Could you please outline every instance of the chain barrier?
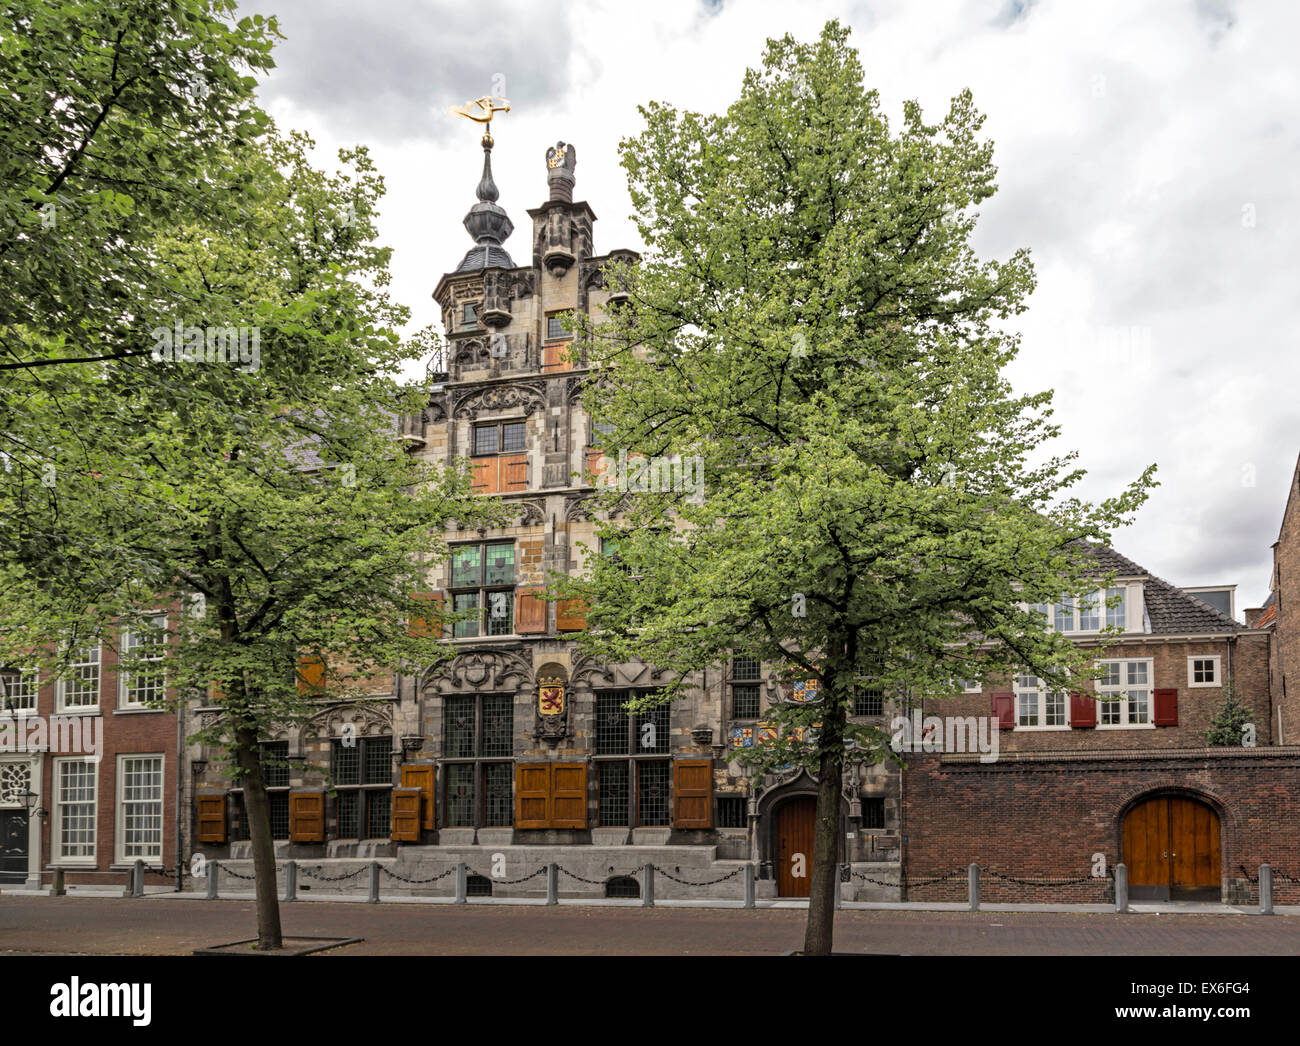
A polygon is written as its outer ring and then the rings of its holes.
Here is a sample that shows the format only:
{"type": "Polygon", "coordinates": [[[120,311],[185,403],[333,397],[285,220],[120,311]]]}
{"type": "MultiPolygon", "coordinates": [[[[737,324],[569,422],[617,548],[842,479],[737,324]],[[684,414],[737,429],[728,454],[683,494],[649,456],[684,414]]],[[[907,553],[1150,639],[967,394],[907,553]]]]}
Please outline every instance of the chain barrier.
{"type": "MultiPolygon", "coordinates": [[[[607,885],[608,879],[600,880],[589,879],[571,872],[561,866],[557,865],[557,870],[561,873],[573,879],[590,885],[603,886],[607,885]]],[[[637,868],[629,872],[620,873],[611,872],[608,878],[633,878],[641,869],[637,868]]]]}
{"type": "Polygon", "coordinates": [[[990,868],[980,866],[979,871],[997,879],[1025,886],[1064,886],[1082,884],[1102,881],[1102,877],[1087,876],[1075,879],[1051,879],[1035,880],[1018,878],[1000,873],[990,868]]]}
{"type": "Polygon", "coordinates": [[[959,869],[946,875],[928,879],[916,880],[909,877],[904,878],[899,884],[888,884],[891,885],[900,885],[911,887],[930,885],[935,883],[965,878],[968,874],[964,869],[959,869]]]}
{"type": "MultiPolygon", "coordinates": [[[[1274,880],[1281,880],[1292,883],[1300,883],[1300,878],[1291,876],[1276,869],[1272,869],[1272,876],[1274,880]]],[[[1251,876],[1245,865],[1239,865],[1239,868],[1246,881],[1252,884],[1258,884],[1259,880],[1259,875],[1251,876]]]]}
{"type": "Polygon", "coordinates": [[[676,883],[691,886],[708,886],[723,882],[732,879],[742,871],[741,867],[734,869],[729,873],[720,877],[720,878],[703,882],[695,882],[679,878],[668,872],[664,869],[658,866],[652,866],[655,872],[676,883]]]}
{"type": "Polygon", "coordinates": [[[886,881],[873,878],[861,873],[851,872],[851,878],[860,880],[860,881],[882,886],[893,888],[899,887],[900,883],[886,881]]]}
{"type": "Polygon", "coordinates": [[[414,885],[436,882],[455,872],[457,867],[455,865],[432,877],[419,879],[406,877],[381,865],[380,868],[381,873],[402,882],[414,885]]]}
{"type": "Polygon", "coordinates": [[[299,865],[299,872],[306,877],[322,882],[337,882],[354,878],[367,870],[368,865],[363,865],[351,872],[335,876],[319,874],[324,866],[317,865],[314,870],[305,866],[299,865]]]}
{"type": "MultiPolygon", "coordinates": [[[[168,878],[174,878],[177,873],[176,869],[152,868],[146,865],[144,869],[146,873],[158,875],[168,878]]],[[[181,873],[184,878],[192,878],[191,872],[182,868],[181,873]]]]}
{"type": "Polygon", "coordinates": [[[547,866],[543,865],[530,874],[514,880],[497,879],[490,876],[483,876],[475,870],[467,867],[467,872],[488,880],[494,885],[513,885],[528,881],[546,872],[547,866]]]}
{"type": "Polygon", "coordinates": [[[229,875],[235,878],[247,881],[253,881],[257,877],[254,875],[244,875],[231,869],[224,864],[220,864],[220,873],[224,875],[229,875]]]}

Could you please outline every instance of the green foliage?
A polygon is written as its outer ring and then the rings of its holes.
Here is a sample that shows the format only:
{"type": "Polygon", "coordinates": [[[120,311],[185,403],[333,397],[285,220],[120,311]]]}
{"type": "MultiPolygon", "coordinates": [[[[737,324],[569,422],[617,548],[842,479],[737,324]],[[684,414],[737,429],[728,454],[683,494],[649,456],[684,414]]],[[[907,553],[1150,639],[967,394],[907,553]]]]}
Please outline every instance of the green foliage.
{"type": "Polygon", "coordinates": [[[592,555],[588,577],[554,587],[592,603],[583,647],[607,662],[641,657],[668,671],[667,699],[678,695],[686,673],[723,662],[731,651],[759,657],[789,676],[819,681],[821,701],[776,709],[783,742],[746,757],[828,771],[849,760],[882,758],[883,734],[847,722],[854,686],[862,679],[891,695],[952,696],[956,678],[991,679],[1024,665],[1058,686],[1090,674],[1089,657],[1018,606],[1100,587],[1085,542],[1101,542],[1145,500],[1154,466],[1117,497],[1092,506],[1067,495],[1082,475],[1071,455],[1047,457],[1051,394],[1015,395],[1000,373],[1019,349],[1003,322],[1021,312],[1034,280],[1025,250],[1001,262],[977,259],[969,244],[978,205],[996,190],[991,143],[978,137],[982,119],[966,91],[933,123],[911,102],[892,130],[841,26],[831,22],[814,44],[770,40],[760,69],[747,72],[739,99],[721,116],[682,112],[657,103],[642,109],[647,128],[621,145],[647,254],[640,264],[611,273],[631,298],[606,326],[581,330],[597,375],[583,401],[608,432],[605,449],[702,460],[704,494],[604,492],[602,536],[618,540],[620,562],[592,555]],[[794,728],[822,723],[813,744],[792,740],[794,728]]]}
{"type": "Polygon", "coordinates": [[[1224,697],[1214,714],[1206,734],[1207,745],[1213,747],[1245,747],[1248,738],[1254,738],[1252,710],[1240,700],[1232,684],[1224,687],[1224,697]]]}

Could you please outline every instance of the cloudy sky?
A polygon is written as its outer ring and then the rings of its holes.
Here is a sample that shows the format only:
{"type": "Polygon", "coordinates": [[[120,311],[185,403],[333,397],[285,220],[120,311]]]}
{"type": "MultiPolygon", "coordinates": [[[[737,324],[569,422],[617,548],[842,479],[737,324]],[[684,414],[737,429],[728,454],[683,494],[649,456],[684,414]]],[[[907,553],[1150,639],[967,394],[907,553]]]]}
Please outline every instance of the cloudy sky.
{"type": "MultiPolygon", "coordinates": [[[[597,213],[597,251],[639,246],[617,142],[640,128],[637,106],[653,99],[704,112],[722,111],[737,96],[746,65],[758,65],[765,38],[790,33],[807,41],[833,16],[851,26],[868,78],[894,122],[912,97],[937,118],[960,89],[970,87],[996,147],[1000,192],[982,208],[975,247],[986,256],[1005,257],[1018,246],[1030,247],[1039,283],[1020,321],[1024,348],[1009,377],[1020,391],[1054,388],[1059,451],[1077,449],[1089,479],[1077,491],[1093,500],[1116,492],[1154,461],[1161,485],[1115,545],[1150,570],[1181,585],[1238,584],[1237,613],[1266,597],[1271,553],[1300,443],[1300,354],[1294,318],[1300,294],[1300,66],[1294,58],[1300,7],[1285,0],[1089,0],[882,0],[868,3],[749,0],[658,0],[654,3],[401,0],[243,0],[240,13],[277,14],[284,37],[260,98],[281,125],[311,131],[327,164],[339,146],[368,143],[388,183],[380,234],[393,249],[394,291],[414,312],[412,329],[438,320],[431,289],[471,244],[461,224],[482,164],[476,125],[444,115],[444,107],[489,93],[506,95],[514,108],[495,122],[494,167],[503,205],[524,230],[527,210],[546,199],[544,149],[560,139],[577,145],[577,197],[597,213]]],[[[518,262],[529,257],[528,233],[518,231],[506,245],[518,262]]]]}

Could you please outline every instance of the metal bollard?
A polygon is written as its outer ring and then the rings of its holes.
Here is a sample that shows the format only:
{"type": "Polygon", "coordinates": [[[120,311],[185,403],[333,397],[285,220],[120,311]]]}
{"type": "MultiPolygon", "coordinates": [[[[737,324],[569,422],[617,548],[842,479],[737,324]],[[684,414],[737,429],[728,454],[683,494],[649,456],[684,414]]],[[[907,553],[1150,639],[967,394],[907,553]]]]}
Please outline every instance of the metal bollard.
{"type": "Polygon", "coordinates": [[[133,868],[132,897],[142,897],[144,894],[144,870],[145,864],[142,859],[136,859],[133,868]]]}
{"type": "Polygon", "coordinates": [[[1125,864],[1121,863],[1115,866],[1115,896],[1116,912],[1122,914],[1128,913],[1129,895],[1127,873],[1127,868],[1125,864]]]}
{"type": "Polygon", "coordinates": [[[1273,875],[1271,867],[1267,862],[1260,866],[1259,873],[1259,902],[1261,915],[1273,915],[1273,875]]]}
{"type": "Polygon", "coordinates": [[[287,902],[292,902],[297,900],[297,875],[298,869],[296,861],[291,860],[286,862],[285,869],[285,894],[283,900],[287,902]]]}
{"type": "Polygon", "coordinates": [[[654,866],[650,862],[643,866],[642,881],[643,907],[654,907],[654,866]]]}
{"type": "Polygon", "coordinates": [[[558,905],[558,864],[552,863],[547,866],[546,887],[546,906],[552,906],[558,905]]]}
{"type": "Polygon", "coordinates": [[[457,864],[455,876],[455,903],[459,904],[463,904],[467,903],[467,865],[462,862],[457,864]]]}
{"type": "Polygon", "coordinates": [[[755,869],[753,863],[746,865],[744,869],[744,907],[752,910],[755,906],[755,869]]]}
{"type": "Polygon", "coordinates": [[[218,885],[219,863],[216,861],[209,861],[207,864],[207,881],[206,900],[218,899],[218,885]]]}
{"type": "Polygon", "coordinates": [[[973,862],[969,865],[968,874],[968,890],[969,910],[975,912],[980,910],[980,891],[979,868],[977,863],[973,862]]]}
{"type": "Polygon", "coordinates": [[[366,903],[379,903],[380,865],[376,860],[369,863],[369,895],[366,903]]]}
{"type": "Polygon", "coordinates": [[[60,867],[53,869],[53,881],[51,891],[51,896],[65,896],[66,892],[64,870],[60,867]]]}

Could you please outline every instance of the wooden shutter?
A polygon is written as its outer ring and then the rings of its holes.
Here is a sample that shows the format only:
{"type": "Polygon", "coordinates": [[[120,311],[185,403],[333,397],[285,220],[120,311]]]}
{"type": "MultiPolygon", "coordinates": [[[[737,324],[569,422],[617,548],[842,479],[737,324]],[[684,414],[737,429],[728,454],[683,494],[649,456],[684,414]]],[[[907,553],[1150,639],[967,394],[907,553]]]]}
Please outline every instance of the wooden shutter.
{"type": "Polygon", "coordinates": [[[586,467],[588,474],[592,477],[598,477],[603,474],[606,470],[608,463],[602,450],[597,449],[588,449],[586,457],[586,467]]]}
{"type": "Polygon", "coordinates": [[[435,768],[433,764],[403,764],[401,768],[401,787],[406,788],[418,788],[422,796],[422,813],[421,827],[426,830],[435,829],[435,768]]]}
{"type": "Polygon", "coordinates": [[[712,760],[675,760],[674,765],[674,827],[684,829],[712,828],[712,760]]]}
{"type": "Polygon", "coordinates": [[[1174,688],[1154,690],[1154,726],[1178,726],[1178,690],[1174,688]]]}
{"type": "Polygon", "coordinates": [[[424,616],[412,616],[408,621],[408,631],[409,635],[431,638],[441,638],[443,634],[443,628],[441,614],[444,597],[441,592],[418,592],[413,594],[414,598],[423,601],[427,601],[430,605],[429,609],[424,616]]]}
{"type": "Polygon", "coordinates": [[[557,631],[580,631],[586,628],[586,616],[587,605],[583,600],[577,599],[559,601],[557,608],[557,631]]]}
{"type": "Polygon", "coordinates": [[[532,634],[545,633],[547,629],[547,601],[538,595],[545,590],[540,587],[525,587],[516,589],[515,633],[520,634],[532,634]]]}
{"type": "Polygon", "coordinates": [[[552,763],[550,778],[550,828],[587,828],[587,763],[552,763]]]}
{"type": "Polygon", "coordinates": [[[515,454],[500,457],[500,481],[499,488],[503,491],[522,491],[527,489],[527,454],[515,454]]]}
{"type": "Polygon", "coordinates": [[[569,350],[570,341],[561,341],[544,344],[543,371],[566,371],[572,369],[572,362],[561,358],[569,350]]]}
{"type": "Polygon", "coordinates": [[[393,788],[391,804],[391,837],[392,841],[415,842],[420,841],[422,791],[418,788],[393,788]]]}
{"type": "Polygon", "coordinates": [[[1096,701],[1090,692],[1070,692],[1070,724],[1072,728],[1096,727],[1097,711],[1096,701]]]}
{"type": "Polygon", "coordinates": [[[472,490],[476,493],[496,493],[499,489],[499,459],[495,456],[472,459],[472,490]]]}
{"type": "Polygon", "coordinates": [[[289,800],[290,842],[315,843],[324,842],[324,793],[316,790],[311,792],[290,792],[289,800]]]}
{"type": "Polygon", "coordinates": [[[226,810],[226,793],[204,793],[196,795],[197,841],[202,844],[223,845],[227,840],[226,810]]]}
{"type": "Polygon", "coordinates": [[[515,823],[516,828],[548,828],[548,801],[550,770],[550,763],[517,763],[516,768],[515,797],[516,810],[515,823]]]}
{"type": "Polygon", "coordinates": [[[325,678],[325,662],[321,657],[314,655],[304,655],[299,658],[297,669],[297,689],[300,694],[310,694],[323,690],[325,678]]]}
{"type": "Polygon", "coordinates": [[[993,714],[998,720],[999,729],[1014,729],[1015,724],[1014,707],[1014,692],[994,692],[992,696],[992,708],[993,714]]]}

